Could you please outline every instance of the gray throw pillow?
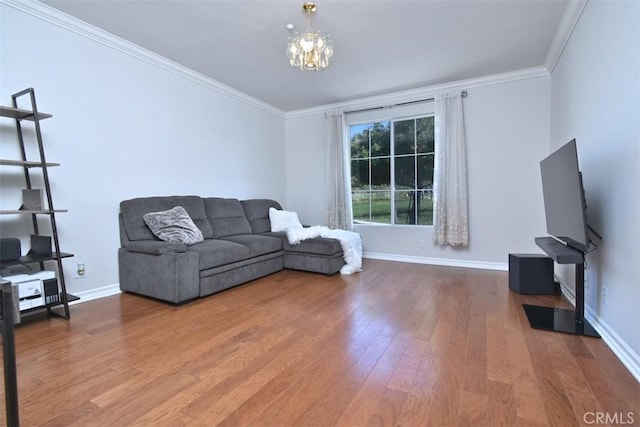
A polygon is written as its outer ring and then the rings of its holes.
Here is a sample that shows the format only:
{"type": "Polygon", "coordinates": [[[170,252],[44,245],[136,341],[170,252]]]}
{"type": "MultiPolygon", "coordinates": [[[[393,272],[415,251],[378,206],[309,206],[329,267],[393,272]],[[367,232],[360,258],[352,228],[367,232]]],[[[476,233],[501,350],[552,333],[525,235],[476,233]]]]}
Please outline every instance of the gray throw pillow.
{"type": "Polygon", "coordinates": [[[171,242],[179,242],[191,245],[200,242],[204,240],[201,230],[196,226],[184,208],[180,206],[176,206],[168,211],[152,212],[148,213],[143,216],[144,221],[151,230],[155,236],[164,241],[171,242]]]}

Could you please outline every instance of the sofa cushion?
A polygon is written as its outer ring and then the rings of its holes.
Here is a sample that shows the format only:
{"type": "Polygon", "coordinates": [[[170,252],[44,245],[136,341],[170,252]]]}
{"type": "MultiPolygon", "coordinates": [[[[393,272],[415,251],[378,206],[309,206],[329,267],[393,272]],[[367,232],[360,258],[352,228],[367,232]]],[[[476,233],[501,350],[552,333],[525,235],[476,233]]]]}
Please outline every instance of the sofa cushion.
{"type": "Polygon", "coordinates": [[[342,253],[342,246],[339,240],[330,238],[318,237],[301,241],[300,243],[292,245],[288,242],[287,233],[285,232],[270,232],[268,233],[263,233],[263,235],[278,237],[282,240],[283,248],[286,252],[293,252],[302,254],[333,255],[342,253]]]}
{"type": "Polygon", "coordinates": [[[250,249],[246,246],[235,242],[217,239],[207,239],[204,241],[188,247],[188,252],[196,252],[199,256],[199,266],[200,270],[208,269],[239,261],[250,257],[250,249]]]}
{"type": "Polygon", "coordinates": [[[236,199],[214,198],[205,198],[204,201],[206,216],[213,231],[213,237],[218,238],[232,235],[245,234],[251,233],[251,226],[246,218],[240,201],[236,199]]]}
{"type": "Polygon", "coordinates": [[[120,207],[123,223],[127,236],[130,241],[144,240],[157,240],[143,219],[144,214],[151,212],[167,210],[177,206],[182,206],[187,212],[194,223],[201,231],[205,239],[213,237],[213,233],[206,216],[203,202],[201,198],[197,196],[165,196],[161,197],[154,197],[138,198],[122,201],[120,207]]]}
{"type": "Polygon", "coordinates": [[[271,231],[271,226],[269,218],[269,208],[282,209],[281,205],[276,201],[268,199],[252,199],[248,200],[245,200],[241,202],[246,217],[250,224],[253,233],[262,233],[271,231]]]}
{"type": "Polygon", "coordinates": [[[237,235],[224,237],[223,240],[230,241],[241,244],[249,248],[251,257],[253,257],[282,250],[282,240],[276,237],[252,234],[245,234],[243,235],[237,235]]]}
{"type": "Polygon", "coordinates": [[[269,208],[269,217],[271,225],[271,232],[287,231],[291,228],[303,228],[299,220],[297,212],[288,211],[282,210],[278,210],[274,208],[269,208]]]}
{"type": "Polygon", "coordinates": [[[191,245],[200,242],[204,240],[202,233],[199,228],[195,225],[184,208],[180,206],[175,206],[174,208],[163,211],[146,213],[143,217],[143,219],[155,236],[162,240],[167,242],[180,243],[191,245]]]}

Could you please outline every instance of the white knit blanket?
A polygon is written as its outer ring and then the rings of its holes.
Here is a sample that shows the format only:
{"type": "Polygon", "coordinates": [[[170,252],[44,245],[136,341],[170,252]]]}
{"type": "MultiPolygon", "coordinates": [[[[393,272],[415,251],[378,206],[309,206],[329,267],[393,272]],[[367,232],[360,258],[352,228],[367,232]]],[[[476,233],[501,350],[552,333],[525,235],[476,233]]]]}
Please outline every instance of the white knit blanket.
{"type": "Polygon", "coordinates": [[[325,226],[312,226],[305,228],[298,228],[292,227],[287,230],[287,235],[289,243],[293,245],[301,243],[301,241],[318,237],[333,238],[339,240],[343,249],[344,259],[346,264],[341,268],[340,273],[344,275],[348,275],[362,270],[362,253],[363,253],[361,236],[357,233],[345,230],[332,230],[325,226]]]}

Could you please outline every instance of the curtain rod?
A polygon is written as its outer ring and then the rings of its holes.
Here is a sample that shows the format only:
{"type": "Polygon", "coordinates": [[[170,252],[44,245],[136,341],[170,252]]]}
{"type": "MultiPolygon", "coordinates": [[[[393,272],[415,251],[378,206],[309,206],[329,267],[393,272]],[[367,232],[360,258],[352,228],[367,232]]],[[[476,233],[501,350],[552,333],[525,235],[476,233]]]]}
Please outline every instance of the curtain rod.
{"type": "MultiPolygon", "coordinates": [[[[432,101],[436,98],[432,97],[429,98],[401,103],[384,106],[375,107],[357,110],[345,111],[344,114],[348,114],[361,112],[377,110],[381,109],[397,107],[417,103],[432,101]]],[[[462,98],[467,97],[468,94],[466,90],[463,90],[461,93],[462,98]]]]}

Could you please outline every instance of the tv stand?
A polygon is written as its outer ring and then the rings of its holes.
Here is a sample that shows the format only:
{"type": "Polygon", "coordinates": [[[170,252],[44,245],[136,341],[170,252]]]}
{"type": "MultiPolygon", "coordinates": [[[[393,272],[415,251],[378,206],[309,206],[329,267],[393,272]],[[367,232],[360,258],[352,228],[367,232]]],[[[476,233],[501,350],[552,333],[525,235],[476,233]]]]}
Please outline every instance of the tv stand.
{"type": "Polygon", "coordinates": [[[593,327],[584,317],[584,253],[567,246],[551,237],[537,237],[534,243],[556,262],[560,264],[575,264],[575,310],[522,304],[530,323],[533,328],[600,338],[600,336],[593,327]]]}

